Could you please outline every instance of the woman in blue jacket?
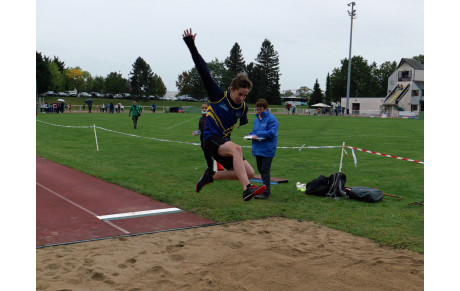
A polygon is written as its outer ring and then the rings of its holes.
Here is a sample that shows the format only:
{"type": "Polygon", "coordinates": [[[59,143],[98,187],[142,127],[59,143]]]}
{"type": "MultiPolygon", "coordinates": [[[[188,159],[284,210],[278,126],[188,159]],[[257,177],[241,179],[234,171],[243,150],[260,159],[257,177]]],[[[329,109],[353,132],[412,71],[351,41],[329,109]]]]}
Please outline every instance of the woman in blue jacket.
{"type": "Polygon", "coordinates": [[[256,157],[257,167],[261,175],[264,185],[266,185],[266,191],[262,194],[253,197],[257,199],[267,199],[270,195],[270,171],[273,158],[276,152],[278,136],[278,129],[279,125],[275,116],[271,114],[268,108],[268,102],[264,99],[259,99],[256,104],[256,108],[257,114],[253,124],[252,141],[252,154],[256,157]]]}

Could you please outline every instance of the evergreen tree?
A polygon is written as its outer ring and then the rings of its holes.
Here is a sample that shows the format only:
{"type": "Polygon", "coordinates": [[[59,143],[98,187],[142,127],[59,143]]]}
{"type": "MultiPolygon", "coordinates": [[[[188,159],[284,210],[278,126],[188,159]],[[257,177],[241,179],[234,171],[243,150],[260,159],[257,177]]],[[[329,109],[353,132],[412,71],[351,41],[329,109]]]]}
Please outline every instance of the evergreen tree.
{"type": "Polygon", "coordinates": [[[253,94],[249,94],[248,99],[249,102],[256,102],[260,98],[266,99],[269,104],[281,104],[281,99],[279,79],[279,60],[278,53],[274,49],[274,47],[269,40],[265,39],[262,45],[261,50],[256,59],[256,63],[252,72],[256,74],[256,79],[252,81],[256,89],[253,94]],[[255,92],[259,93],[256,96],[255,92]]]}
{"type": "Polygon", "coordinates": [[[149,64],[148,65],[142,57],[138,57],[134,63],[132,67],[133,69],[130,73],[131,77],[130,80],[131,88],[133,95],[142,96],[146,94],[149,89],[149,85],[151,85],[152,81],[153,73],[149,64]]]}
{"type": "Polygon", "coordinates": [[[317,78],[313,88],[313,92],[310,97],[310,104],[308,105],[313,105],[319,103],[323,103],[324,101],[323,102],[324,97],[322,91],[318,82],[318,80],[317,78]]]}
{"type": "Polygon", "coordinates": [[[67,69],[64,62],[59,59],[59,57],[55,56],[54,57],[52,62],[56,64],[59,69],[60,72],[62,73],[67,69]]]}
{"type": "Polygon", "coordinates": [[[236,75],[241,72],[246,72],[246,67],[241,48],[240,47],[238,43],[235,43],[231,50],[230,51],[230,56],[226,58],[224,62],[226,70],[222,80],[225,86],[229,86],[231,82],[236,75]]]}
{"type": "Polygon", "coordinates": [[[264,82],[263,79],[263,74],[260,67],[256,66],[252,61],[247,67],[246,69],[248,76],[248,78],[252,81],[253,85],[252,89],[249,93],[247,97],[247,102],[256,103],[259,98],[265,98],[265,96],[262,96],[260,92],[261,88],[261,84],[264,82]]]}
{"type": "Polygon", "coordinates": [[[49,63],[49,59],[47,57],[43,57],[41,53],[36,52],[36,81],[37,93],[40,94],[44,93],[50,89],[52,85],[51,80],[51,74],[49,70],[47,60],[49,63]]]}
{"type": "Polygon", "coordinates": [[[326,83],[325,96],[325,100],[326,104],[331,105],[332,100],[330,92],[330,77],[329,73],[327,74],[326,83]]]}

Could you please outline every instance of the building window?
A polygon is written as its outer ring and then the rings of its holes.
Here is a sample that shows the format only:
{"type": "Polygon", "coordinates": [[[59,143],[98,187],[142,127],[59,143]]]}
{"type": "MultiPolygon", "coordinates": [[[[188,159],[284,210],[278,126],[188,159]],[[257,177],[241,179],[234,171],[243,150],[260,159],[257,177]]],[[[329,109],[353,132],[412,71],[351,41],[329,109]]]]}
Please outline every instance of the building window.
{"type": "Polygon", "coordinates": [[[412,71],[399,71],[398,74],[398,81],[411,81],[412,77],[412,71]]]}
{"type": "Polygon", "coordinates": [[[411,96],[419,96],[419,90],[412,90],[411,96]]]}
{"type": "Polygon", "coordinates": [[[412,113],[413,111],[417,111],[418,107],[418,105],[411,105],[411,109],[412,113]]]}

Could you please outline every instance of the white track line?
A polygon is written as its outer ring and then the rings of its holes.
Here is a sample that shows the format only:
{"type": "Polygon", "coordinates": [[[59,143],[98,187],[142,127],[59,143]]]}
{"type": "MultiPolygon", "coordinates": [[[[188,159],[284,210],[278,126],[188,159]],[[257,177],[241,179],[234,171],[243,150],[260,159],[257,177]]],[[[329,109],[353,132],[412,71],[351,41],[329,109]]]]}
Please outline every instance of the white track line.
{"type": "Polygon", "coordinates": [[[184,211],[178,208],[164,208],[162,209],[158,209],[141,211],[124,213],[105,215],[101,216],[97,216],[97,219],[98,218],[105,221],[106,220],[112,220],[130,218],[147,216],[163,214],[172,213],[182,212],[184,211]]]}
{"type": "MultiPolygon", "coordinates": [[[[98,215],[84,207],[70,200],[50,189],[44,186],[37,182],[36,183],[36,184],[46,190],[60,198],[68,202],[86,212],[96,217],[98,217],[98,215]]],[[[105,221],[105,220],[103,221],[126,234],[130,234],[130,232],[114,224],[109,221],[105,221]]]]}

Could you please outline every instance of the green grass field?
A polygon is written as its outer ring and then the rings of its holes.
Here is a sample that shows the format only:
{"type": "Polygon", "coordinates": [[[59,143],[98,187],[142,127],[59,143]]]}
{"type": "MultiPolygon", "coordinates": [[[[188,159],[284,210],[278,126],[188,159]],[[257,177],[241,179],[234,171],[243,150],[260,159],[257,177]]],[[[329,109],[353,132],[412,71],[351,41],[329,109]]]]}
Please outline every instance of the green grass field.
{"type": "MultiPolygon", "coordinates": [[[[372,239],[386,245],[424,252],[424,206],[408,204],[424,200],[424,165],[356,151],[358,166],[354,166],[350,149],[344,158],[343,171],[347,177],[346,187],[361,186],[380,188],[384,193],[403,196],[401,200],[385,196],[382,203],[372,204],[347,199],[338,201],[326,198],[309,196],[296,189],[296,181],[307,183],[322,174],[329,175],[339,170],[341,149],[278,149],[272,165],[272,176],[290,179],[288,184],[272,185],[272,196],[267,200],[252,200],[246,203],[242,199],[242,190],[238,181],[219,181],[207,186],[199,193],[195,193],[195,185],[205,169],[205,162],[200,146],[160,141],[151,138],[192,143],[199,143],[199,137],[191,135],[198,126],[199,114],[144,114],[140,117],[137,130],[133,129],[132,122],[127,113],[116,114],[96,113],[74,113],[70,114],[39,114],[36,119],[55,124],[73,126],[96,126],[142,137],[135,137],[97,129],[99,149],[97,152],[93,128],[78,128],[58,127],[36,122],[36,153],[41,156],[146,195],[155,199],[219,222],[225,222],[278,216],[315,222],[322,225],[372,239]]],[[[278,147],[317,146],[340,146],[344,141],[348,145],[387,154],[424,161],[424,120],[338,117],[332,116],[276,115],[280,124],[278,147]]],[[[233,131],[232,140],[243,146],[251,146],[250,141],[243,140],[243,136],[252,130],[252,115],[249,124],[233,131]]],[[[256,170],[255,161],[249,148],[244,148],[244,156],[256,170]]]]}

